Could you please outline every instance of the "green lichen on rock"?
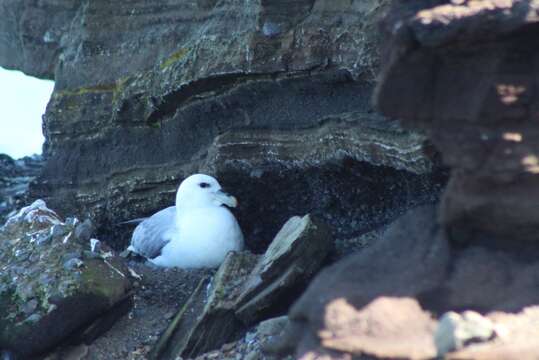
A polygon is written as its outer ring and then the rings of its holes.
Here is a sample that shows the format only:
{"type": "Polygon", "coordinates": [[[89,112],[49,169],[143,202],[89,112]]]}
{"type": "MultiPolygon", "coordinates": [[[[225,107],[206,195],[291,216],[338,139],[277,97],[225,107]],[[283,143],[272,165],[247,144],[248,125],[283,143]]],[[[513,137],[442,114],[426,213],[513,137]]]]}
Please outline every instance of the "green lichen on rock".
{"type": "Polygon", "coordinates": [[[8,316],[21,323],[30,315],[37,315],[42,316],[50,312],[49,298],[72,296],[80,269],[73,271],[64,269],[62,260],[67,261],[66,255],[75,257],[81,246],[69,241],[73,234],[74,226],[64,225],[55,213],[45,208],[43,203],[38,202],[36,206],[21,210],[17,216],[10,218],[0,232],[0,287],[4,294],[10,294],[10,303],[0,311],[1,318],[8,316]],[[37,300],[37,304],[31,312],[25,306],[30,300],[37,300]],[[53,233],[52,228],[56,229],[63,227],[62,231],[53,233]],[[9,314],[3,313],[9,308],[9,314]]]}
{"type": "Polygon", "coordinates": [[[71,90],[64,90],[56,92],[55,96],[61,97],[70,96],[79,96],[89,94],[96,94],[113,92],[118,88],[118,83],[104,84],[98,84],[93,86],[83,87],[78,88],[71,90]]]}
{"type": "Polygon", "coordinates": [[[149,125],[152,128],[157,129],[161,128],[161,122],[150,122],[149,125]]]}
{"type": "Polygon", "coordinates": [[[75,218],[64,221],[40,199],[8,219],[5,225],[0,228],[0,348],[8,348],[25,356],[45,350],[125,297],[131,285],[125,267],[118,259],[106,254],[93,253],[85,255],[88,251],[91,232],[91,223],[87,222],[82,223],[75,218]],[[42,333],[37,344],[32,343],[33,334],[42,333]],[[47,330],[53,325],[54,331],[47,330]]]}
{"type": "Polygon", "coordinates": [[[164,60],[160,66],[160,69],[163,70],[167,68],[181,60],[186,56],[190,49],[186,48],[181,48],[173,53],[166,59],[164,60]]]}
{"type": "Polygon", "coordinates": [[[231,307],[235,300],[241,287],[255,265],[259,257],[248,252],[237,253],[230,253],[225,259],[216,274],[211,284],[212,290],[207,301],[205,311],[208,312],[217,308],[222,308],[231,307]]]}
{"type": "Polygon", "coordinates": [[[118,287],[118,284],[124,283],[127,275],[124,271],[123,265],[118,258],[110,259],[100,259],[89,259],[84,263],[86,264],[85,269],[82,273],[81,281],[79,289],[82,292],[96,295],[114,302],[122,298],[128,289],[124,287],[118,287]],[[103,278],[103,274],[107,274],[109,275],[103,278]]]}
{"type": "Polygon", "coordinates": [[[128,77],[122,77],[117,80],[115,86],[113,90],[113,96],[112,101],[113,103],[117,102],[119,97],[124,90],[126,85],[128,82],[130,78],[128,77]]]}

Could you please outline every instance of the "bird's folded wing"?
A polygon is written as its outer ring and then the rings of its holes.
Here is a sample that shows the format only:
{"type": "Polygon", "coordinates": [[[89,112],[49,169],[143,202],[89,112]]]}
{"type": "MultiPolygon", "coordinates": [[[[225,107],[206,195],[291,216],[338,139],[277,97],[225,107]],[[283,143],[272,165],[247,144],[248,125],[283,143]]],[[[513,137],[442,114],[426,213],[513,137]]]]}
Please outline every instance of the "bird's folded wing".
{"type": "Polygon", "coordinates": [[[152,259],[160,255],[163,248],[167,243],[171,241],[172,235],[176,231],[176,209],[174,205],[158,212],[138,225],[133,233],[131,241],[131,246],[135,252],[149,259],[152,259]]]}

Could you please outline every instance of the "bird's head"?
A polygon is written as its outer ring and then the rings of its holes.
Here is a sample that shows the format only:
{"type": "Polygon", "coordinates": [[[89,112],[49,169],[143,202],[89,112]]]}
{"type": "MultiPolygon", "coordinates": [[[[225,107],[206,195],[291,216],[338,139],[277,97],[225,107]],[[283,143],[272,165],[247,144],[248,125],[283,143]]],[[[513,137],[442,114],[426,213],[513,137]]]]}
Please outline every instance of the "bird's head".
{"type": "Polygon", "coordinates": [[[185,179],[180,185],[176,197],[176,205],[178,209],[208,207],[225,205],[231,207],[237,207],[237,201],[235,197],[223,192],[220,185],[216,179],[210,176],[202,174],[194,174],[185,179]]]}

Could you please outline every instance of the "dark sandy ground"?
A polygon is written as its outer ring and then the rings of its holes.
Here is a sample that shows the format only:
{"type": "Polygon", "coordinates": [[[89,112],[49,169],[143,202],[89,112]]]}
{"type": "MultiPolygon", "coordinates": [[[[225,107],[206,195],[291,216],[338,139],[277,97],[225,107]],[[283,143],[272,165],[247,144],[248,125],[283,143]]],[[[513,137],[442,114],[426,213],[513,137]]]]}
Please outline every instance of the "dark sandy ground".
{"type": "Polygon", "coordinates": [[[213,274],[215,270],[204,269],[192,270],[154,268],[133,260],[128,263],[130,268],[142,278],[136,282],[133,308],[123,316],[105,333],[89,345],[84,344],[64,349],[48,357],[47,360],[75,360],[79,359],[90,360],[133,360],[146,359],[146,355],[184,302],[186,301],[199,282],[201,278],[208,274],[213,274]]]}

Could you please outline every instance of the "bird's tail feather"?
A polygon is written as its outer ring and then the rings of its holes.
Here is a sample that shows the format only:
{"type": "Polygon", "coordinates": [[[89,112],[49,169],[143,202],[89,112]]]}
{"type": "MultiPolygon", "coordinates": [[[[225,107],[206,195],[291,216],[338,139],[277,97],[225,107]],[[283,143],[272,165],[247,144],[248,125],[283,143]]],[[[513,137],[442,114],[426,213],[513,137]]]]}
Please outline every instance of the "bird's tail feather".
{"type": "Polygon", "coordinates": [[[115,225],[133,224],[138,224],[142,222],[148,218],[146,217],[144,218],[138,218],[122,222],[116,223],[115,225]]]}
{"type": "Polygon", "coordinates": [[[127,258],[133,256],[137,256],[138,254],[134,247],[131,245],[119,254],[121,258],[127,258]]]}

